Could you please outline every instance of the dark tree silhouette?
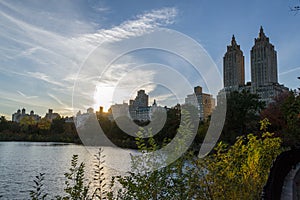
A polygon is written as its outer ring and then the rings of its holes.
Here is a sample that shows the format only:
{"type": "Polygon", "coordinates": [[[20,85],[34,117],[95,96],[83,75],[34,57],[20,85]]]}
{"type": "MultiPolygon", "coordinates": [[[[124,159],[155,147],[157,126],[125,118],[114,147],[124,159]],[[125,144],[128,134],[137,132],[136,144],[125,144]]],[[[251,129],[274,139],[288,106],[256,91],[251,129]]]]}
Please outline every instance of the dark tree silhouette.
{"type": "Polygon", "coordinates": [[[243,90],[242,92],[235,91],[230,93],[227,98],[227,107],[225,124],[223,130],[221,137],[221,140],[233,144],[237,136],[246,135],[244,134],[250,133],[257,130],[257,126],[259,121],[259,114],[261,110],[265,107],[265,103],[260,101],[258,94],[253,94],[248,91],[243,90]]]}

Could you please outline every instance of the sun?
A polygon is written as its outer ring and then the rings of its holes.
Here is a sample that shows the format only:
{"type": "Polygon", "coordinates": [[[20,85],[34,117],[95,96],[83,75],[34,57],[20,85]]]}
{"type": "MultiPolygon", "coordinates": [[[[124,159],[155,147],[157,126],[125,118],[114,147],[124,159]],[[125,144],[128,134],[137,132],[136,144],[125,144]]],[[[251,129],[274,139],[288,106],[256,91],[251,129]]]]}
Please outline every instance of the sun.
{"type": "Polygon", "coordinates": [[[113,96],[115,88],[116,87],[109,86],[97,85],[94,94],[94,102],[93,106],[94,110],[99,110],[100,105],[101,106],[103,107],[105,112],[107,112],[110,107],[114,102],[113,100],[113,96]]]}

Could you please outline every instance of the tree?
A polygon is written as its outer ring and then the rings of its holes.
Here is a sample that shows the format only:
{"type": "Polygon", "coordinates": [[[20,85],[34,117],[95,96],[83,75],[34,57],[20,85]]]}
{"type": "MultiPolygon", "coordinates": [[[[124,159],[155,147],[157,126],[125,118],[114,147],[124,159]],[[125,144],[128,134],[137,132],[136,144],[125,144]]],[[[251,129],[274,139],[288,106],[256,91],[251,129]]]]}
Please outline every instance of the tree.
{"type": "Polygon", "coordinates": [[[265,109],[261,113],[261,118],[268,118],[272,124],[271,127],[273,131],[281,137],[282,137],[284,146],[299,146],[300,144],[300,98],[299,94],[295,91],[291,91],[281,95],[276,98],[274,103],[272,103],[265,109]]]}
{"type": "Polygon", "coordinates": [[[257,94],[253,94],[248,91],[243,90],[242,92],[235,91],[230,93],[227,98],[227,105],[226,118],[223,130],[221,137],[222,140],[228,142],[232,144],[236,139],[237,136],[240,136],[253,131],[257,130],[257,125],[259,121],[259,114],[261,110],[265,107],[265,103],[259,100],[259,96],[257,94]]]}
{"type": "Polygon", "coordinates": [[[8,129],[9,128],[9,124],[5,117],[6,116],[1,116],[0,119],[0,132],[8,129]]]}
{"type": "Polygon", "coordinates": [[[281,135],[283,130],[286,126],[286,124],[283,113],[282,108],[282,106],[290,94],[290,93],[286,92],[288,93],[284,93],[274,98],[274,102],[270,103],[266,108],[261,111],[260,116],[261,114],[261,119],[267,118],[270,122],[271,124],[270,129],[276,133],[276,134],[281,135]]]}
{"type": "Polygon", "coordinates": [[[34,127],[37,123],[33,117],[31,116],[25,116],[20,120],[21,130],[25,132],[30,133],[33,131],[34,127]]]}
{"type": "Polygon", "coordinates": [[[286,99],[281,107],[285,122],[286,122],[286,126],[283,137],[285,144],[291,146],[300,146],[300,95],[295,92],[290,92],[290,94],[286,99]]]}
{"type": "Polygon", "coordinates": [[[65,119],[60,117],[56,117],[58,118],[53,119],[51,124],[51,128],[50,129],[52,133],[56,134],[63,133],[64,131],[64,129],[65,119]]]}
{"type": "Polygon", "coordinates": [[[267,119],[265,119],[261,121],[261,126],[262,134],[258,136],[251,134],[239,137],[233,145],[229,146],[221,142],[217,146],[214,153],[201,160],[196,161],[197,170],[194,174],[198,177],[199,182],[198,183],[202,189],[197,198],[206,199],[260,199],[263,187],[267,181],[269,170],[273,161],[281,152],[281,139],[277,137],[274,137],[274,134],[266,131],[267,127],[270,123],[267,119]]]}
{"type": "Polygon", "coordinates": [[[64,197],[56,196],[56,199],[75,199],[73,200],[87,199],[88,196],[89,184],[85,183],[85,173],[84,175],[85,169],[85,165],[83,162],[79,164],[78,163],[78,155],[73,155],[71,163],[71,166],[68,172],[64,174],[66,179],[65,184],[66,186],[64,190],[67,194],[68,195],[64,197]]]}
{"type": "Polygon", "coordinates": [[[42,130],[49,130],[51,126],[51,124],[50,120],[46,118],[42,118],[39,122],[38,124],[38,128],[42,130]]]}
{"type": "MultiPolygon", "coordinates": [[[[85,167],[84,163],[78,164],[78,156],[74,155],[71,163],[71,167],[68,173],[65,173],[66,183],[65,191],[66,196],[56,196],[56,199],[90,199],[89,193],[92,199],[122,199],[126,200],[133,199],[143,200],[150,199],[174,199],[178,200],[185,199],[248,199],[259,199],[264,185],[267,181],[269,170],[275,157],[281,153],[281,139],[273,136],[275,135],[267,131],[267,127],[270,123],[267,119],[261,120],[261,129],[263,133],[257,136],[250,134],[246,136],[238,137],[235,143],[232,146],[219,142],[213,153],[201,159],[196,157],[190,152],[183,153],[181,157],[166,167],[158,168],[162,164],[164,156],[168,157],[171,155],[156,156],[147,153],[159,150],[159,146],[152,137],[146,139],[142,137],[144,133],[151,136],[151,130],[141,130],[137,135],[136,141],[141,153],[145,153],[143,157],[136,156],[132,156],[132,167],[135,173],[129,172],[124,176],[113,177],[109,189],[105,185],[105,178],[103,167],[102,150],[96,157],[95,174],[94,179],[96,184],[90,187],[91,182],[85,181],[85,167]],[[118,191],[114,190],[117,182],[118,191]],[[153,170],[154,165],[157,170],[153,170]]],[[[177,132],[180,136],[176,143],[174,151],[180,153],[182,149],[186,137],[191,137],[193,126],[187,114],[177,132]]],[[[35,198],[48,193],[40,192],[41,184],[42,178],[36,185],[35,189],[31,193],[31,197],[35,198]]]]}

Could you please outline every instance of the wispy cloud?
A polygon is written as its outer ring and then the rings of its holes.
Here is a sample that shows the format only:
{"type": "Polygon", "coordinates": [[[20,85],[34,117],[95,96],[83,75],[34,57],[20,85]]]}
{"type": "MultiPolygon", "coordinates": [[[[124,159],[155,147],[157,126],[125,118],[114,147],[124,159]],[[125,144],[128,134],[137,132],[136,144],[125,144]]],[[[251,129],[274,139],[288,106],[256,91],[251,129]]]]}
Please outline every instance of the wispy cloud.
{"type": "Polygon", "coordinates": [[[104,41],[102,40],[111,41],[117,41],[126,38],[134,36],[138,36],[153,30],[158,27],[168,25],[174,23],[175,18],[177,14],[176,8],[162,8],[164,9],[153,10],[149,12],[142,14],[138,15],[132,20],[128,20],[119,25],[112,28],[108,30],[103,29],[98,31],[97,33],[85,35],[79,39],[88,42],[93,43],[96,41],[104,41]]]}
{"type": "Polygon", "coordinates": [[[286,75],[287,75],[294,72],[299,71],[300,71],[300,67],[297,67],[293,68],[289,70],[284,71],[278,74],[281,76],[286,75]]]}
{"type": "MultiPolygon", "coordinates": [[[[31,7],[22,3],[14,4],[8,1],[2,1],[0,4],[0,15],[1,25],[6,27],[0,34],[0,40],[6,41],[6,46],[0,48],[0,60],[4,62],[0,63],[1,76],[9,77],[14,84],[14,88],[22,88],[22,90],[17,89],[18,96],[6,92],[0,99],[11,100],[15,102],[22,103],[23,99],[32,100],[38,99],[35,95],[27,95],[26,85],[30,82],[34,82],[41,87],[47,87],[38,92],[40,100],[47,99],[39,103],[45,107],[49,104],[57,104],[60,109],[69,112],[71,102],[65,102],[66,98],[71,99],[72,91],[72,87],[78,79],[82,79],[87,85],[90,85],[91,90],[84,89],[76,94],[80,98],[93,100],[92,96],[98,83],[99,74],[95,73],[86,75],[82,74],[77,75],[80,67],[88,55],[104,41],[116,41],[131,37],[138,36],[151,31],[158,27],[165,26],[173,23],[178,11],[174,8],[164,8],[155,10],[151,10],[134,16],[118,25],[108,29],[96,29],[100,25],[93,22],[86,22],[84,18],[76,19],[72,18],[76,13],[71,8],[66,12],[65,17],[61,15],[65,12],[57,13],[51,13],[51,9],[44,12],[37,7],[31,7]],[[60,94],[64,92],[63,98],[60,94]],[[21,76],[27,79],[19,78],[21,76]],[[39,84],[43,82],[48,84],[39,84]],[[61,25],[62,21],[65,25],[61,25]]],[[[109,7],[96,6],[94,9],[99,12],[109,12],[109,7]]],[[[108,78],[106,83],[112,83],[113,80],[108,78]]],[[[33,105],[39,102],[27,102],[33,105]]],[[[74,5],[65,5],[64,8],[66,8],[74,5]]],[[[0,79],[0,84],[4,84],[0,79]]]]}
{"type": "Polygon", "coordinates": [[[62,102],[59,98],[52,94],[48,93],[48,97],[49,96],[54,99],[57,103],[64,107],[69,107],[69,106],[62,102]]]}
{"type": "Polygon", "coordinates": [[[60,86],[64,86],[64,84],[60,82],[55,80],[51,77],[43,73],[39,72],[27,72],[27,75],[33,78],[37,79],[42,80],[49,83],[60,86]]]}
{"type": "Polygon", "coordinates": [[[17,91],[21,96],[27,99],[37,98],[39,96],[30,96],[26,95],[23,93],[19,91],[17,91]]]}

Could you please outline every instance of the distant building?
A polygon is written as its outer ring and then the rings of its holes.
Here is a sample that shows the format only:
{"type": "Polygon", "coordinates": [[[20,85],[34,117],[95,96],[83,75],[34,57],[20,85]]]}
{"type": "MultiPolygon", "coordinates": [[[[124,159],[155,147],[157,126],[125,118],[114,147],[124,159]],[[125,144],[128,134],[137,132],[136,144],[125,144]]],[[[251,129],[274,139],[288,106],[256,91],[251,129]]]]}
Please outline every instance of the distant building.
{"type": "Polygon", "coordinates": [[[251,50],[251,76],[252,86],[255,87],[263,86],[267,85],[278,84],[277,65],[277,53],[275,50],[274,46],[269,42],[269,38],[265,35],[262,27],[261,26],[258,38],[255,38],[255,43],[251,50]]]}
{"type": "Polygon", "coordinates": [[[239,86],[243,86],[245,83],[245,79],[244,58],[243,53],[240,48],[240,45],[238,45],[235,39],[234,34],[232,37],[231,45],[227,46],[227,51],[224,56],[223,61],[223,65],[224,85],[225,87],[229,87],[238,88],[239,86]]]}
{"type": "Polygon", "coordinates": [[[268,104],[274,101],[274,98],[284,92],[288,92],[288,88],[278,83],[277,60],[277,53],[273,45],[269,42],[269,38],[265,35],[262,27],[261,26],[258,38],[255,39],[255,43],[251,50],[251,92],[259,95],[262,101],[266,102],[268,104]]]}
{"type": "Polygon", "coordinates": [[[87,109],[87,113],[89,114],[93,114],[94,113],[94,109],[90,107],[87,109]]]}
{"type": "Polygon", "coordinates": [[[131,118],[132,120],[143,121],[150,121],[154,113],[161,112],[165,112],[166,108],[157,105],[156,101],[155,99],[152,105],[153,106],[148,106],[149,98],[149,97],[145,92],[145,90],[139,90],[135,99],[133,100],[129,100],[129,104],[124,102],[122,103],[124,104],[116,104],[112,105],[108,111],[109,118],[110,120],[114,120],[118,118],[123,116],[131,118]]]}
{"type": "Polygon", "coordinates": [[[104,108],[101,106],[100,106],[98,111],[96,111],[96,116],[98,120],[102,117],[110,117],[110,113],[109,109],[108,112],[104,112],[104,108]]]}
{"type": "Polygon", "coordinates": [[[148,106],[148,102],[149,98],[147,94],[146,95],[145,90],[139,90],[135,99],[134,100],[130,100],[129,108],[129,112],[131,117],[133,120],[146,121],[150,120],[150,107],[148,106]]]}
{"type": "Polygon", "coordinates": [[[81,111],[79,110],[76,115],[73,119],[73,121],[75,125],[77,128],[82,126],[85,125],[86,122],[89,118],[90,117],[94,115],[95,115],[96,118],[96,113],[94,113],[94,109],[90,107],[89,107],[86,112],[87,113],[81,113],[81,111]]]}
{"type": "Polygon", "coordinates": [[[65,123],[74,123],[74,117],[66,117],[65,119],[65,123]]]}
{"type": "Polygon", "coordinates": [[[99,113],[102,114],[104,113],[103,108],[101,105],[99,108],[99,113]]]}
{"type": "Polygon", "coordinates": [[[19,123],[24,117],[31,117],[34,121],[39,122],[39,121],[41,118],[39,115],[35,114],[33,110],[29,113],[31,114],[26,114],[26,111],[24,107],[22,110],[22,112],[19,108],[16,113],[12,114],[12,121],[15,122],[19,123]]]}
{"type": "Polygon", "coordinates": [[[60,115],[57,113],[53,113],[53,109],[48,109],[48,113],[46,113],[45,118],[52,122],[52,120],[57,119],[55,118],[60,118],[60,115]]]}
{"type": "Polygon", "coordinates": [[[210,115],[212,114],[213,110],[215,107],[215,100],[211,94],[207,94],[202,92],[202,87],[198,86],[194,88],[194,94],[187,95],[187,96],[185,99],[185,104],[194,106],[198,109],[199,113],[199,116],[200,120],[207,120],[210,115]]]}
{"type": "Polygon", "coordinates": [[[94,109],[92,107],[88,107],[90,108],[87,108],[86,113],[81,113],[81,111],[79,110],[76,115],[76,117],[81,116],[86,116],[90,115],[95,114],[94,109]]]}
{"type": "Polygon", "coordinates": [[[163,112],[167,111],[167,107],[158,106],[156,101],[154,98],[154,101],[151,107],[150,108],[150,120],[151,118],[155,112],[163,112]]]}
{"type": "Polygon", "coordinates": [[[111,120],[116,119],[119,117],[125,116],[129,117],[129,107],[128,103],[124,103],[122,104],[116,104],[112,105],[108,111],[110,115],[110,118],[111,120]]]}
{"type": "Polygon", "coordinates": [[[255,38],[255,43],[251,50],[251,82],[244,84],[244,58],[239,46],[236,42],[234,36],[233,37],[230,46],[227,46],[227,51],[224,56],[223,64],[224,74],[224,88],[219,92],[218,97],[218,102],[221,96],[229,93],[235,91],[239,91],[246,90],[259,95],[260,99],[267,104],[273,102],[275,97],[289,90],[287,87],[278,83],[277,60],[277,53],[275,50],[274,45],[271,44],[268,37],[265,34],[261,26],[258,38],[255,38]]]}

